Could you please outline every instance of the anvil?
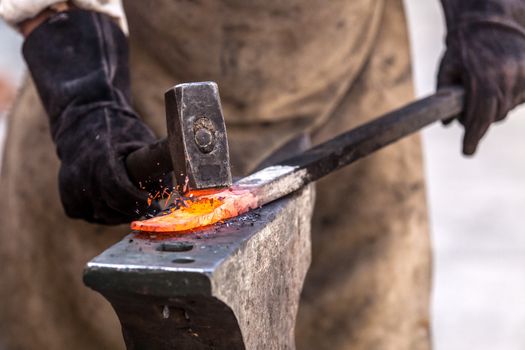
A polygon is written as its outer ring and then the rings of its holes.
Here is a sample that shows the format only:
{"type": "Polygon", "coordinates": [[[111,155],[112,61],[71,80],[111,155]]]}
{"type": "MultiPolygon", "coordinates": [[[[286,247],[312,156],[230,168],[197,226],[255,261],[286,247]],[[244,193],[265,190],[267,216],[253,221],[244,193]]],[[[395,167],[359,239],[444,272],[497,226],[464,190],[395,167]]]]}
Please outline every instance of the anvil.
{"type": "Polygon", "coordinates": [[[463,91],[459,89],[447,89],[397,110],[324,143],[279,162],[237,182],[255,192],[261,199],[262,206],[226,221],[190,233],[165,235],[149,235],[133,233],[88,263],[84,275],[85,284],[98,291],[110,301],[121,321],[124,338],[129,349],[295,349],[294,326],[301,288],[310,260],[310,219],[313,206],[313,187],[310,183],[341,167],[349,164],[435,121],[452,117],[460,113],[463,107],[463,91]]]}
{"type": "Polygon", "coordinates": [[[310,220],[313,207],[313,187],[306,187],[293,195],[219,225],[212,226],[192,233],[168,237],[145,237],[132,233],[88,263],[84,273],[84,283],[102,294],[112,305],[120,320],[127,349],[169,350],[173,349],[212,350],[264,349],[269,350],[295,349],[294,327],[302,285],[310,263],[310,220]]]}

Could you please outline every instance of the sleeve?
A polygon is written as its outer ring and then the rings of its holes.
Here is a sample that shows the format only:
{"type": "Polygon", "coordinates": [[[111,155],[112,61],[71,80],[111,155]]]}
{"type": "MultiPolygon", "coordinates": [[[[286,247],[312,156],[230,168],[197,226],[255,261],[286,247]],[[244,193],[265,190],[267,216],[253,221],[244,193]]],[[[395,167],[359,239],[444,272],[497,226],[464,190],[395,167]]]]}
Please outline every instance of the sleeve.
{"type": "MultiPolygon", "coordinates": [[[[19,23],[35,16],[45,9],[59,3],[64,3],[64,0],[0,0],[0,17],[4,19],[8,24],[15,26],[19,23]]],[[[104,13],[115,19],[119,24],[122,30],[127,34],[128,32],[127,22],[122,5],[122,0],[73,0],[69,1],[79,8],[104,13]]]]}

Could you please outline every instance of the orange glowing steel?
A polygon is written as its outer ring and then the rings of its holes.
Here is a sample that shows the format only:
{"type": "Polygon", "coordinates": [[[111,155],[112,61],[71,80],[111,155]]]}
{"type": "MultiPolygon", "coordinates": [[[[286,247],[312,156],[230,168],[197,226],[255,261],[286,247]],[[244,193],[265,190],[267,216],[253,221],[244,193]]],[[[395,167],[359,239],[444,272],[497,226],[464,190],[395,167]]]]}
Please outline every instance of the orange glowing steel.
{"type": "Polygon", "coordinates": [[[187,194],[188,200],[185,202],[187,206],[174,209],[168,214],[141,221],[135,221],[131,223],[131,228],[134,230],[150,232],[176,232],[185,231],[209,225],[237,216],[257,207],[258,206],[257,199],[250,191],[238,189],[226,189],[222,190],[208,190],[194,191],[187,194]]]}

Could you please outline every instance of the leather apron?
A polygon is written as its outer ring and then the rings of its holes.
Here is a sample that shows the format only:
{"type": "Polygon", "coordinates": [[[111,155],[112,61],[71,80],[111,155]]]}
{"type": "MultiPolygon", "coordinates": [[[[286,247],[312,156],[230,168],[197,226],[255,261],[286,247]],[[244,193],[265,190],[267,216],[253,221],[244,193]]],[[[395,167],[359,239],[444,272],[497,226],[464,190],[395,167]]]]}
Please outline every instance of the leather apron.
{"type": "MultiPolygon", "coordinates": [[[[218,82],[227,125],[234,175],[247,174],[275,150],[298,135],[306,133],[319,142],[403,104],[412,98],[410,62],[406,24],[401,0],[249,0],[221,0],[189,1],[157,0],[153,1],[127,1],[125,5],[129,21],[134,99],[135,108],[159,135],[165,134],[163,91],[178,82],[210,80],[218,82]]],[[[298,349],[429,349],[428,317],[430,274],[430,256],[423,176],[419,138],[415,135],[320,181],[317,186],[317,207],[313,219],[313,260],[305,285],[299,311],[296,335],[298,349]]],[[[6,349],[117,349],[123,347],[118,321],[109,304],[81,283],[82,268],[87,261],[127,233],[128,227],[103,227],[65,218],[59,201],[57,183],[58,162],[49,135],[46,118],[32,84],[27,81],[9,118],[8,135],[1,180],[0,227],[3,273],[0,285],[0,347],[4,341],[6,349]]]]}

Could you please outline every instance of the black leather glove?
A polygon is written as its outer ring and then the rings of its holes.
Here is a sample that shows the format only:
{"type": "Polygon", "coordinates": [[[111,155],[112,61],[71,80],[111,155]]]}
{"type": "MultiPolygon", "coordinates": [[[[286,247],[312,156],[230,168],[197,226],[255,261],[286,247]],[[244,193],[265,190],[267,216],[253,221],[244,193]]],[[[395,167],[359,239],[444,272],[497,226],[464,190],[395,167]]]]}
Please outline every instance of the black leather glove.
{"type": "MultiPolygon", "coordinates": [[[[108,16],[90,11],[72,10],[54,15],[34,30],[27,38],[23,47],[24,56],[50,121],[51,132],[61,163],[59,174],[59,185],[61,201],[68,216],[102,224],[116,224],[128,222],[145,214],[159,209],[156,203],[148,204],[148,193],[135,187],[129,179],[124,163],[124,157],[132,151],[154,141],[155,136],[130,107],[130,84],[127,39],[120,29],[108,16]]],[[[160,185],[169,185],[169,178],[161,178],[146,186],[145,190],[157,191],[160,185]]]]}
{"type": "Polygon", "coordinates": [[[475,152],[479,142],[492,123],[504,119],[510,110],[525,101],[525,0],[442,0],[448,27],[447,42],[447,49],[441,63],[438,79],[438,88],[450,85],[463,85],[466,90],[466,105],[464,113],[458,118],[464,126],[463,153],[469,155],[475,152]]]}

